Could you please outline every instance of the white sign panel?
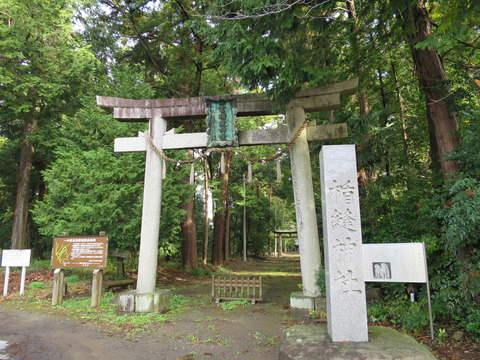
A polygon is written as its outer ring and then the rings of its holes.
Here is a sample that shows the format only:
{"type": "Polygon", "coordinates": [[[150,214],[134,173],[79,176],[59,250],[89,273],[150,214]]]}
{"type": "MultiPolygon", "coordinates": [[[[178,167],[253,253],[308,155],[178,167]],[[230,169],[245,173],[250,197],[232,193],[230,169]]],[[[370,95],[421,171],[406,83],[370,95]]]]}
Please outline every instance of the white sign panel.
{"type": "Polygon", "coordinates": [[[428,283],[427,267],[424,243],[390,243],[388,244],[363,244],[364,276],[366,282],[393,282],[416,283],[428,283]]]}
{"type": "Polygon", "coordinates": [[[28,267],[30,264],[31,249],[26,250],[3,250],[2,255],[2,261],[1,266],[6,267],[28,267]]]}

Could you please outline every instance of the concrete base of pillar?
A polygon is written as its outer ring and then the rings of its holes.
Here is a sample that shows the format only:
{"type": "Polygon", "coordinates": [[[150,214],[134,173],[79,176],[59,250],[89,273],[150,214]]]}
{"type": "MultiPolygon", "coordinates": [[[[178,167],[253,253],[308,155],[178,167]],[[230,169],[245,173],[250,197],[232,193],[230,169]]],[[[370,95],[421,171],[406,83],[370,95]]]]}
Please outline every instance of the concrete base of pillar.
{"type": "Polygon", "coordinates": [[[138,293],[134,290],[121,293],[119,295],[116,302],[119,307],[119,311],[124,312],[151,313],[161,312],[169,307],[170,297],[170,290],[165,289],[159,290],[153,293],[138,293]]]}
{"type": "Polygon", "coordinates": [[[319,311],[326,312],[326,301],[325,297],[319,296],[312,296],[306,295],[302,292],[292,292],[290,298],[291,316],[295,318],[304,318],[310,316],[310,311],[319,311]]]}

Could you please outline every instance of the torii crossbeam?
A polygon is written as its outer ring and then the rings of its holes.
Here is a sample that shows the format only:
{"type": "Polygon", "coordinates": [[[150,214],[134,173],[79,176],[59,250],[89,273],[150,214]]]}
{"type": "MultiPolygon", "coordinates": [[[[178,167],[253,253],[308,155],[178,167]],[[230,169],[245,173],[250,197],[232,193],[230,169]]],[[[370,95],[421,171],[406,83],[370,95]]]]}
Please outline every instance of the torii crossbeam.
{"type": "MultiPolygon", "coordinates": [[[[331,125],[308,126],[299,136],[290,151],[301,264],[303,291],[305,296],[315,297],[320,295],[315,276],[321,264],[319,241],[315,208],[308,142],[344,139],[347,135],[346,124],[329,124],[331,125]]],[[[135,312],[149,312],[158,310],[158,306],[155,302],[155,293],[162,180],[162,160],[148,144],[145,135],[133,138],[121,138],[115,140],[115,152],[147,151],[146,162],[138,275],[136,293],[135,312]]],[[[114,117],[121,121],[149,121],[149,135],[155,147],[161,150],[203,148],[207,146],[207,133],[176,134],[166,131],[167,119],[204,119],[206,115],[205,97],[174,99],[146,100],[136,100],[97,96],[97,104],[104,109],[113,111],[114,117]]],[[[288,143],[305,121],[305,113],[333,109],[340,106],[340,97],[355,94],[358,84],[358,78],[322,87],[303,89],[285,106],[287,125],[275,129],[239,131],[239,146],[288,143]]],[[[236,98],[237,107],[237,117],[248,116],[274,115],[274,104],[262,93],[209,97],[216,99],[236,98]]]]}

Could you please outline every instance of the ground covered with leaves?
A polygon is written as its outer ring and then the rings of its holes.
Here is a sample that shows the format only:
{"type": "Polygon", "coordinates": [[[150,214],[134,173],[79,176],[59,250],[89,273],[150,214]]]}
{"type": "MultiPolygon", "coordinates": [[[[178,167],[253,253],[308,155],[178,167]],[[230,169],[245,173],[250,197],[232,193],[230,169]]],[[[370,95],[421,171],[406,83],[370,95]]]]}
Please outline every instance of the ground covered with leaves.
{"type": "MultiPolygon", "coordinates": [[[[0,297],[0,309],[19,309],[41,312],[94,325],[110,336],[120,337],[131,342],[145,341],[147,334],[155,333],[157,338],[178,350],[167,359],[200,359],[221,356],[225,358],[252,359],[273,359],[277,357],[283,328],[300,323],[321,323],[322,314],[314,314],[309,318],[291,318],[289,310],[289,296],[291,292],[298,291],[301,280],[298,257],[288,255],[286,258],[248,261],[232,261],[223,268],[206,267],[187,272],[176,267],[163,266],[158,269],[158,287],[172,290],[171,307],[167,313],[136,316],[118,313],[110,303],[121,289],[114,287],[104,293],[102,306],[98,309],[90,308],[91,275],[87,272],[66,271],[67,297],[62,305],[53,307],[51,302],[53,271],[47,269],[27,270],[24,295],[19,295],[20,272],[10,273],[7,297],[0,297]],[[211,280],[210,275],[214,270],[225,275],[264,276],[265,302],[252,305],[245,301],[223,302],[217,305],[210,298],[211,280]]],[[[470,338],[465,330],[448,323],[435,323],[435,340],[431,339],[429,327],[411,333],[419,342],[428,346],[437,358],[447,360],[471,360],[480,358],[480,344],[470,338]]],[[[104,284],[113,284],[120,279],[106,274],[104,284]]],[[[375,325],[383,325],[402,330],[398,324],[375,322],[375,325]]],[[[135,281],[135,272],[127,272],[127,278],[135,281]]],[[[4,276],[3,271],[0,275],[0,288],[4,288],[4,276]]],[[[152,347],[164,346],[155,342],[152,347]]]]}

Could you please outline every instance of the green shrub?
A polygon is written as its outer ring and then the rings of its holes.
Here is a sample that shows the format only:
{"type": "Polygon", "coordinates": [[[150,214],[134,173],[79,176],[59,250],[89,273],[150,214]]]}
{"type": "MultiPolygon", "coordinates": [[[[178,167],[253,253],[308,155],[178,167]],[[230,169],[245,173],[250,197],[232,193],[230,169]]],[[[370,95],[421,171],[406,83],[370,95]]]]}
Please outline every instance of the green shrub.
{"type": "Polygon", "coordinates": [[[480,341],[480,309],[475,309],[471,314],[467,316],[466,321],[466,325],[465,327],[467,331],[475,341],[480,341]]]}
{"type": "Polygon", "coordinates": [[[26,287],[29,289],[43,289],[45,286],[46,285],[42,282],[32,282],[26,287]]]}
{"type": "Polygon", "coordinates": [[[385,301],[369,306],[368,311],[368,317],[371,322],[376,322],[380,323],[385,322],[391,322],[392,324],[400,326],[403,331],[413,333],[417,333],[425,329],[429,323],[429,315],[426,306],[421,302],[411,302],[405,299],[401,299],[393,301],[385,301]]]}
{"type": "Polygon", "coordinates": [[[39,270],[50,269],[50,260],[44,260],[32,259],[28,268],[28,270],[39,270]]]}
{"type": "Polygon", "coordinates": [[[323,266],[321,266],[319,270],[316,274],[316,285],[319,287],[321,294],[325,294],[326,292],[325,272],[325,271],[323,266]]]}
{"type": "Polygon", "coordinates": [[[391,310],[390,309],[386,304],[382,303],[374,303],[374,304],[368,306],[368,318],[371,323],[383,323],[389,321],[390,317],[389,315],[391,310]]]}
{"type": "Polygon", "coordinates": [[[395,308],[391,321],[393,324],[401,326],[402,330],[412,333],[417,333],[422,331],[428,326],[429,322],[429,317],[427,309],[419,303],[406,301],[407,304],[403,304],[395,308]]]}
{"type": "Polygon", "coordinates": [[[77,274],[72,274],[72,275],[65,277],[64,280],[66,282],[72,283],[79,282],[80,280],[80,276],[77,274]]]}
{"type": "Polygon", "coordinates": [[[192,275],[196,277],[208,277],[212,276],[212,272],[210,270],[197,267],[192,270],[192,275]]]}

